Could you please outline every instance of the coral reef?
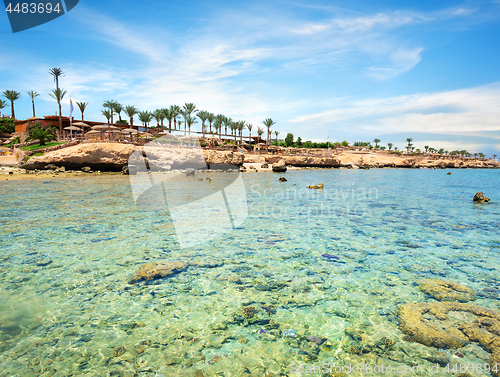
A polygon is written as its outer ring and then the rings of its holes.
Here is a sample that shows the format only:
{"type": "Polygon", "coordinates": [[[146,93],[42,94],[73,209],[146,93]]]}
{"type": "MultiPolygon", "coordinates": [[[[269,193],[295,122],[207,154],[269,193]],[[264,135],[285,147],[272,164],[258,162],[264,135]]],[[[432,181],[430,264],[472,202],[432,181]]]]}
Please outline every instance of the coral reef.
{"type": "MultiPolygon", "coordinates": [[[[438,348],[450,348],[454,349],[462,347],[470,342],[477,342],[487,351],[491,353],[490,362],[491,367],[495,364],[500,365],[500,312],[474,305],[454,302],[436,302],[432,303],[412,303],[398,306],[399,329],[416,341],[427,346],[432,346],[438,348]],[[454,312],[461,312],[461,316],[453,315],[454,312]]],[[[499,372],[494,372],[494,376],[500,376],[499,372]]]]}
{"type": "Polygon", "coordinates": [[[433,297],[437,300],[442,301],[452,301],[463,302],[463,303],[475,300],[476,297],[474,291],[468,287],[457,283],[442,280],[430,279],[426,279],[418,282],[421,291],[427,293],[433,297]]]}
{"type": "Polygon", "coordinates": [[[164,261],[162,262],[157,262],[149,263],[142,265],[140,269],[135,273],[129,281],[129,284],[133,284],[145,280],[150,280],[165,277],[181,271],[186,269],[189,266],[183,262],[174,262],[164,261]]]}

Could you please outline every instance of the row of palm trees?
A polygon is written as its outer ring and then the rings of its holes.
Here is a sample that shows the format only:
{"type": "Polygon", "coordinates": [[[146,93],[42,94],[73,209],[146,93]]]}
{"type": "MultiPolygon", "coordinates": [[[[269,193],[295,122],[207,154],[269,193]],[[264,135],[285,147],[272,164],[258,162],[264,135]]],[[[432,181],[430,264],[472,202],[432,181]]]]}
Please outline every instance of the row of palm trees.
{"type": "MultiPolygon", "coordinates": [[[[166,129],[164,122],[168,119],[168,132],[170,133],[174,130],[181,130],[182,125],[184,125],[184,134],[191,134],[191,127],[198,122],[197,117],[201,122],[201,126],[203,137],[208,133],[213,133],[212,126],[215,130],[215,133],[222,137],[222,130],[224,127],[224,135],[229,136],[228,131],[228,127],[236,143],[238,135],[242,144],[243,140],[243,130],[248,129],[250,139],[253,125],[243,120],[235,121],[231,118],[221,114],[216,115],[207,111],[197,109],[195,103],[185,103],[183,106],[173,105],[167,108],[157,109],[153,112],[149,111],[140,111],[134,106],[125,106],[113,100],[108,100],[103,103],[104,110],[102,110],[102,114],[106,117],[108,123],[114,123],[114,115],[118,115],[119,118],[118,123],[124,123],[121,116],[122,112],[129,118],[130,124],[133,127],[134,120],[134,116],[137,115],[139,120],[145,128],[150,127],[150,123],[156,119],[156,128],[166,129]],[[181,116],[183,120],[179,119],[181,116]]],[[[267,129],[267,143],[270,144],[270,129],[275,123],[271,118],[267,118],[262,122],[267,129]]],[[[81,104],[77,102],[82,114],[82,120],[87,103],[81,104]]],[[[257,127],[257,133],[260,138],[264,133],[263,127],[257,127]]]]}

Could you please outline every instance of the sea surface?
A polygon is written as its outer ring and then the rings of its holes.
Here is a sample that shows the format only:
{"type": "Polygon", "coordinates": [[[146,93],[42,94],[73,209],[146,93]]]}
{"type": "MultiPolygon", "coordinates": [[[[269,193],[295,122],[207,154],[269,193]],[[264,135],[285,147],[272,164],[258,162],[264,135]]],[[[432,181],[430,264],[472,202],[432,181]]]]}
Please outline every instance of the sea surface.
{"type": "MultiPolygon", "coordinates": [[[[485,365],[492,354],[473,341],[458,350],[425,346],[405,335],[400,328],[397,307],[414,302],[437,303],[441,301],[420,290],[419,281],[430,279],[461,284],[476,292],[472,304],[500,311],[500,170],[446,170],[407,169],[335,170],[292,170],[286,173],[244,173],[241,195],[245,196],[249,215],[240,223],[209,241],[181,248],[176,232],[180,230],[167,209],[147,211],[135,205],[128,176],[89,176],[2,182],[0,189],[0,376],[235,376],[376,375],[360,369],[353,373],[318,372],[319,365],[342,366],[353,364],[392,367],[394,377],[413,374],[396,373],[397,366],[440,366],[435,376],[450,376],[446,363],[485,365]],[[190,267],[167,277],[130,284],[130,279],[145,263],[183,261],[190,267]],[[480,205],[472,203],[473,195],[480,190],[493,202],[480,205]],[[323,182],[323,190],[305,188],[323,182]],[[288,182],[277,182],[282,175],[288,182]]],[[[468,369],[472,376],[490,376],[489,372],[468,369]]],[[[208,216],[203,220],[217,227],[219,223],[208,216]]],[[[464,312],[462,322],[473,320],[464,312]]]]}

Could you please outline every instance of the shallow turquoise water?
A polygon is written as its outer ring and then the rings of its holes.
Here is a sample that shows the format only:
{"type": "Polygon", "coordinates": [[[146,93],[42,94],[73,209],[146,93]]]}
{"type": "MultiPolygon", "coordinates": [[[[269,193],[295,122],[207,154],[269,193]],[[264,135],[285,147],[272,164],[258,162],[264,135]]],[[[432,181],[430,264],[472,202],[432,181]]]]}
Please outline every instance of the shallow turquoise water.
{"type": "Polygon", "coordinates": [[[478,293],[474,304],[498,310],[500,231],[500,170],[453,170],[449,177],[444,170],[380,170],[327,170],[293,171],[284,174],[289,182],[279,183],[277,173],[244,174],[249,214],[244,223],[227,234],[200,245],[180,250],[172,221],[166,211],[143,211],[135,206],[127,177],[107,176],[4,182],[1,187],[0,274],[0,354],[1,376],[67,375],[194,376],[199,369],[209,376],[260,376],[297,375],[289,365],[316,365],[330,361],[339,365],[354,362],[391,365],[428,364],[436,358],[448,357],[450,362],[487,362],[489,354],[475,343],[461,350],[465,358],[459,358],[450,350],[440,350],[404,340],[404,334],[398,329],[397,306],[411,302],[433,302],[437,300],[420,291],[417,281],[424,278],[448,280],[466,285],[478,293]],[[176,275],[146,283],[128,284],[130,277],[145,263],[159,260],[201,262],[176,275]],[[312,335],[328,339],[329,351],[322,346],[314,361],[308,359],[306,338],[312,335]],[[480,190],[494,202],[476,206],[471,199],[480,190]],[[385,336],[396,343],[389,350],[376,351],[376,346],[385,336]],[[370,343],[375,349],[358,355],[352,347],[370,343]],[[248,319],[241,315],[246,307],[256,308],[257,313],[248,319]],[[324,183],[324,190],[307,190],[306,185],[324,183]],[[339,259],[321,257],[326,253],[339,259]]]}

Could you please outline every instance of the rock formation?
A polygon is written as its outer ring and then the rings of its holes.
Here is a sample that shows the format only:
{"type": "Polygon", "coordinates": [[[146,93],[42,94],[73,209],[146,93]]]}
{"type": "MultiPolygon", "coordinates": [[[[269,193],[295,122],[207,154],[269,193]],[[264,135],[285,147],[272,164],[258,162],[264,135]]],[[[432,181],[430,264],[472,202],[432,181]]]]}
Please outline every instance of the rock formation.
{"type": "Polygon", "coordinates": [[[475,300],[476,297],[474,291],[468,287],[458,283],[440,280],[430,279],[426,279],[418,282],[419,286],[422,291],[429,294],[437,300],[442,301],[448,301],[467,302],[475,300]]]}
{"type": "Polygon", "coordinates": [[[145,280],[149,280],[166,277],[175,273],[185,270],[189,266],[183,262],[176,262],[164,261],[162,262],[157,262],[149,263],[142,265],[140,269],[135,273],[129,281],[129,284],[133,284],[145,280]]]}
{"type": "Polygon", "coordinates": [[[312,189],[323,189],[324,185],[321,183],[317,185],[313,185],[307,186],[307,188],[312,189]]]}
{"type": "Polygon", "coordinates": [[[275,172],[286,172],[287,170],[286,166],[285,165],[285,161],[282,159],[281,159],[275,163],[273,163],[272,167],[272,171],[275,172]]]}
{"type": "MultiPolygon", "coordinates": [[[[469,304],[448,302],[436,302],[432,303],[410,303],[398,307],[399,329],[411,339],[427,346],[456,349],[464,346],[470,342],[477,342],[487,351],[491,354],[489,362],[492,369],[495,363],[500,367],[500,313],[490,309],[469,304]],[[462,315],[447,316],[449,312],[462,312],[462,315]]],[[[499,377],[500,373],[497,368],[497,372],[492,371],[493,375],[499,377]]]]}
{"type": "Polygon", "coordinates": [[[486,203],[490,201],[490,199],[484,196],[482,192],[477,192],[474,197],[473,200],[473,202],[478,203],[486,203]]]}

